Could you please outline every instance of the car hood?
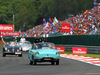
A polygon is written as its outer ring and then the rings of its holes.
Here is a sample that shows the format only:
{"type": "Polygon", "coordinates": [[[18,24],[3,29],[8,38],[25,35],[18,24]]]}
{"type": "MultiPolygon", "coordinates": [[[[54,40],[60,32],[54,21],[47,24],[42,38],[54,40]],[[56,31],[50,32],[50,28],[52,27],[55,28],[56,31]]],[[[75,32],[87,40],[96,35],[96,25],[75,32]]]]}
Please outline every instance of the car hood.
{"type": "Polygon", "coordinates": [[[21,47],[30,47],[32,45],[26,44],[25,45],[21,45],[21,47]]]}
{"type": "Polygon", "coordinates": [[[38,52],[42,54],[49,53],[53,53],[60,52],[54,49],[44,49],[46,50],[42,49],[37,49],[39,50],[35,50],[35,52],[38,52]]]}

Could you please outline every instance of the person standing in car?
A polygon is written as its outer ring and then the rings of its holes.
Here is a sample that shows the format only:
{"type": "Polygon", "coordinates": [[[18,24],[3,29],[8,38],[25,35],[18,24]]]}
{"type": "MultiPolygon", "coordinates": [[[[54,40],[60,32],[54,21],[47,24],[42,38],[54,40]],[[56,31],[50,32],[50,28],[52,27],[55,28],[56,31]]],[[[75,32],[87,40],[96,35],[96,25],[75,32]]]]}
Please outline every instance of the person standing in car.
{"type": "Polygon", "coordinates": [[[37,33],[36,37],[33,43],[33,44],[41,42],[44,43],[44,42],[43,38],[39,37],[41,36],[40,33],[37,33]]]}
{"type": "Polygon", "coordinates": [[[26,41],[26,40],[23,35],[22,38],[21,37],[20,42],[22,42],[22,43],[26,41]]]}

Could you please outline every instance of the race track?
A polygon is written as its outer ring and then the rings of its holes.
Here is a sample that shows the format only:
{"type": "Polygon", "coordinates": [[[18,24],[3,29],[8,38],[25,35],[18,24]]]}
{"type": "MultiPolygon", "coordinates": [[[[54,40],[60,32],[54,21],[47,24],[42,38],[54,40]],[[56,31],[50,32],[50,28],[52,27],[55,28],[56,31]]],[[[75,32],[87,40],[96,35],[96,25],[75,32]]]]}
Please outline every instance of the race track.
{"type": "Polygon", "coordinates": [[[55,65],[51,65],[50,63],[39,63],[39,64],[35,66],[33,65],[29,65],[28,55],[27,54],[29,53],[23,53],[23,57],[12,56],[10,55],[6,57],[2,57],[2,52],[0,49],[0,75],[100,75],[100,67],[89,64],[88,64],[81,62],[70,59],[65,58],[61,58],[60,63],[60,65],[59,66],[55,65]]]}

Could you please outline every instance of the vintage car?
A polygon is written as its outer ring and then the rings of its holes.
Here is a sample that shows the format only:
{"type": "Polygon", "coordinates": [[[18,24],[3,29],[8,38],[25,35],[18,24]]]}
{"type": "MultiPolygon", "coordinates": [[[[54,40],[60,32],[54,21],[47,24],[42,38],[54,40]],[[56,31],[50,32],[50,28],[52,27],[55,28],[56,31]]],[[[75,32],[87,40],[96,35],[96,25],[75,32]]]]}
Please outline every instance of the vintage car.
{"type": "Polygon", "coordinates": [[[20,47],[21,45],[22,51],[27,51],[31,49],[32,49],[32,44],[28,41],[24,41],[26,42],[19,42],[17,43],[20,47]]]}
{"type": "Polygon", "coordinates": [[[56,62],[56,65],[59,65],[60,53],[59,51],[55,49],[55,45],[52,43],[48,43],[44,42],[46,43],[36,43],[33,47],[33,48],[29,50],[29,54],[28,57],[30,61],[30,65],[34,64],[35,66],[37,63],[38,62],[50,62],[53,66],[56,62]]]}
{"type": "Polygon", "coordinates": [[[21,47],[17,45],[14,41],[9,41],[11,42],[7,42],[4,46],[3,44],[3,57],[5,57],[7,55],[19,55],[17,56],[22,57],[22,54],[21,47]]]}

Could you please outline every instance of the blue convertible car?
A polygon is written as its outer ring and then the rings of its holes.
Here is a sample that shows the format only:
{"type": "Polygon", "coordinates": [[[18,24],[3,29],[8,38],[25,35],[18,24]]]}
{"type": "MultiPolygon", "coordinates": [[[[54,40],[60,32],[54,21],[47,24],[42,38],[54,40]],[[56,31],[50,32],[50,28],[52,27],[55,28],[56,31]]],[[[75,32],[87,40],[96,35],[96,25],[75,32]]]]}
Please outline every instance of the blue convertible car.
{"type": "Polygon", "coordinates": [[[7,55],[19,55],[17,56],[22,57],[21,47],[16,44],[15,42],[11,41],[9,42],[7,42],[3,47],[3,57],[5,57],[7,55]]]}
{"type": "Polygon", "coordinates": [[[29,51],[29,55],[28,56],[30,61],[30,65],[34,64],[35,66],[37,63],[38,62],[50,62],[53,66],[56,62],[56,65],[59,65],[60,53],[59,51],[55,49],[55,45],[52,43],[36,43],[33,48],[34,49],[30,49],[29,51]]]}

